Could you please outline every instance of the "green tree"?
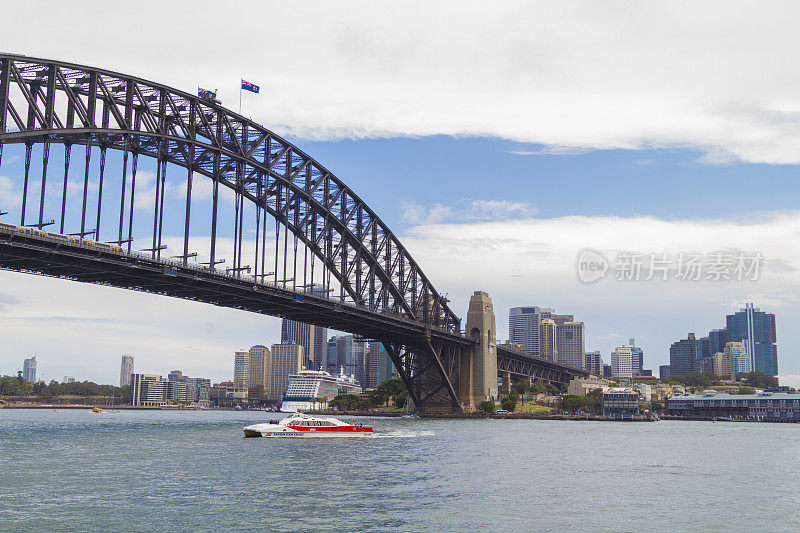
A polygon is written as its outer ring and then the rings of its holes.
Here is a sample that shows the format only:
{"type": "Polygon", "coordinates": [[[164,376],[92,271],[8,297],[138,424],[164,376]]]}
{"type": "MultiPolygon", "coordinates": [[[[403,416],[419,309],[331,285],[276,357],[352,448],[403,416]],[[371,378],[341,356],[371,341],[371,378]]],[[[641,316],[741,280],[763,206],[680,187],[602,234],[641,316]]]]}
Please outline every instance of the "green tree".
{"type": "Polygon", "coordinates": [[[513,393],[507,396],[506,396],[501,399],[501,408],[507,411],[512,412],[516,409],[517,399],[518,398],[515,393],[513,393]]]}
{"type": "Polygon", "coordinates": [[[778,380],[759,371],[752,371],[752,372],[736,374],[736,379],[741,381],[752,387],[764,389],[766,388],[778,386],[778,380]]]}
{"type": "Polygon", "coordinates": [[[531,387],[531,392],[536,395],[541,394],[547,394],[547,389],[544,382],[540,379],[537,379],[531,387]]]}
{"type": "Polygon", "coordinates": [[[690,387],[705,389],[719,382],[719,377],[712,372],[692,372],[692,373],[680,376],[672,376],[666,380],[670,383],[679,384],[690,387]]]}
{"type": "Polygon", "coordinates": [[[496,409],[495,402],[487,400],[481,402],[478,406],[478,411],[488,414],[494,413],[496,409]]]}
{"type": "Polygon", "coordinates": [[[362,409],[367,406],[367,402],[358,396],[356,395],[349,394],[345,395],[339,395],[329,402],[329,406],[345,411],[362,409]]]}
{"type": "Polygon", "coordinates": [[[755,390],[753,388],[749,387],[740,387],[737,392],[737,394],[742,395],[746,395],[755,394],[755,390]]]}

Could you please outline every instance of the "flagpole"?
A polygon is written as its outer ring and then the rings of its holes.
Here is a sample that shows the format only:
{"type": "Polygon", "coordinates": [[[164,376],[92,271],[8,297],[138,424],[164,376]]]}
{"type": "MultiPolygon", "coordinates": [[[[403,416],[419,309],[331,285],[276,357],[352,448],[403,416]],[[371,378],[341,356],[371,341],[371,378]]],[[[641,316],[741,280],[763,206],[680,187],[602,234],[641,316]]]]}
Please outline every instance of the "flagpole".
{"type": "Polygon", "coordinates": [[[242,84],[240,79],[240,89],[239,108],[239,113],[241,116],[242,100],[242,84]]]}

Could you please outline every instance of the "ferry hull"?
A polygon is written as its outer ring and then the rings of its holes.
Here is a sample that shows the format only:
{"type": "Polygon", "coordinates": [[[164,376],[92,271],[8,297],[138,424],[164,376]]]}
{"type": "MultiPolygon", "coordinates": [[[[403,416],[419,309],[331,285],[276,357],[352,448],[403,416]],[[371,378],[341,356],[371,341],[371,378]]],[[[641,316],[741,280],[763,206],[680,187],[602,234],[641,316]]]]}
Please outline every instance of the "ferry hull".
{"type": "Polygon", "coordinates": [[[244,428],[244,436],[248,438],[262,437],[265,438],[349,438],[359,438],[372,437],[374,432],[370,431],[275,431],[261,431],[244,428]]]}

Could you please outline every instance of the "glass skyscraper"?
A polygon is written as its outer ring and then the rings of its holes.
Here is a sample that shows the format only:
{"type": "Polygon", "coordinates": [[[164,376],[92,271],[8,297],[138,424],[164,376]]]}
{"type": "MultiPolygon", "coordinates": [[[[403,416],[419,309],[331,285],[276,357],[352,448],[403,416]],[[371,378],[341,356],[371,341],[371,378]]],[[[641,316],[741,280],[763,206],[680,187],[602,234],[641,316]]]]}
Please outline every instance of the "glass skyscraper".
{"type": "Polygon", "coordinates": [[[669,375],[674,376],[685,375],[697,370],[696,365],[698,350],[698,345],[696,337],[694,333],[689,333],[687,338],[673,343],[670,348],[670,356],[669,375]]]}
{"type": "Polygon", "coordinates": [[[777,375],[778,371],[776,337],[775,314],[766,313],[755,307],[752,303],[748,303],[745,308],[736,313],[726,317],[727,333],[729,342],[742,342],[750,358],[752,370],[759,371],[771,376],[777,375]]]}

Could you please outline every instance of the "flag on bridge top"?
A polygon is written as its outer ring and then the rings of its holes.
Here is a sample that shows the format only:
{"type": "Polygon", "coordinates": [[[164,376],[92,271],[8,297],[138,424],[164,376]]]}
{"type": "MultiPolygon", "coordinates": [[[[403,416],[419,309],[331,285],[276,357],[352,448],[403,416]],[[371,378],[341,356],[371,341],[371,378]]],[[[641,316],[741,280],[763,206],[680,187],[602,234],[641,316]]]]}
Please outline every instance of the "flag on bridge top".
{"type": "Polygon", "coordinates": [[[215,99],[216,97],[216,92],[198,87],[198,96],[202,98],[215,99]]]}
{"type": "Polygon", "coordinates": [[[251,83],[244,80],[241,80],[241,89],[249,91],[255,93],[259,93],[260,88],[256,85],[251,83]]]}

